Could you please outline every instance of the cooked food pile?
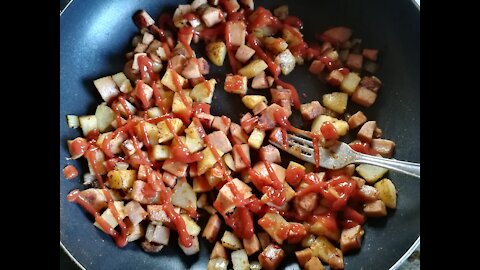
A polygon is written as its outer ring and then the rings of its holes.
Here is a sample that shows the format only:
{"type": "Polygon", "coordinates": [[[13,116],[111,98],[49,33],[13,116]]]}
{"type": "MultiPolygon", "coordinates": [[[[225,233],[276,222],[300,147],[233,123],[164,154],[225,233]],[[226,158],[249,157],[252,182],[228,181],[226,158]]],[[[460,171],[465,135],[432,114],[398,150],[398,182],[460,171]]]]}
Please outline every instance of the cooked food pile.
{"type": "MultiPolygon", "coordinates": [[[[123,247],[130,242],[139,241],[146,252],[160,252],[165,245],[177,240],[186,255],[199,252],[199,238],[204,237],[213,247],[207,269],[226,269],[230,264],[235,269],[277,269],[285,256],[284,246],[295,246],[299,265],[305,269],[322,269],[326,263],[333,269],[344,269],[344,254],[360,248],[364,232],[365,217],[386,217],[388,208],[396,209],[396,191],[392,181],[384,177],[388,169],[367,165],[352,165],[334,170],[323,170],[318,148],[329,145],[351,132],[357,132],[357,139],[349,144],[354,150],[371,155],[392,156],[395,143],[382,137],[382,130],[360,110],[351,116],[345,112],[349,101],[365,107],[373,106],[382,83],[376,76],[378,50],[362,47],[362,40],[352,37],[352,30],[343,26],[333,27],[315,36],[316,42],[308,45],[302,37],[302,20],[289,14],[288,6],[283,5],[272,10],[254,6],[253,0],[195,0],[190,4],[178,6],[173,15],[163,13],[155,20],[144,9],[134,13],[133,20],[140,32],[132,39],[132,51],[126,54],[126,63],[122,72],[100,78],[93,82],[103,101],[92,115],[67,115],[68,127],[81,129],[83,136],[67,141],[71,159],[86,158],[89,172],[84,175],[85,190],[72,190],[67,199],[78,204],[94,217],[94,225],[112,237],[118,247],[123,247]],[[297,88],[283,80],[298,65],[309,65],[309,71],[336,90],[324,95],[322,100],[301,104],[297,88]],[[269,144],[268,139],[287,146],[287,130],[313,138],[315,165],[282,160],[279,149],[269,144]],[[225,115],[213,115],[210,111],[215,89],[237,95],[250,111],[242,116],[238,124],[225,115]],[[227,61],[231,72],[221,79],[209,78],[210,65],[223,66],[227,61]],[[288,119],[294,110],[299,110],[309,131],[292,126],[288,119]],[[197,57],[192,45],[198,43],[208,59],[197,57]],[[205,226],[200,226],[200,219],[208,220],[205,226]],[[271,100],[265,96],[269,91],[271,100]]],[[[69,164],[64,171],[66,179],[77,177],[77,170],[69,164]]]]}

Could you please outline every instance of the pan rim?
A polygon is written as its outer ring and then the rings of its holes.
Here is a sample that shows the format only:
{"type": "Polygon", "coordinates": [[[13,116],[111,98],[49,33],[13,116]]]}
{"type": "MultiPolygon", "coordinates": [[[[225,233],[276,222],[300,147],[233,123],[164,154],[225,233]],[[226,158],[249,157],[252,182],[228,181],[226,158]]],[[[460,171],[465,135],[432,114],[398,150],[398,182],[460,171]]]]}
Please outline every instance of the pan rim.
{"type": "MultiPolygon", "coordinates": [[[[415,241],[410,247],[389,269],[390,270],[395,270],[399,268],[410,256],[420,245],[420,236],[418,236],[418,237],[415,241]]],[[[62,249],[75,264],[82,270],[87,270],[71,253],[60,240],[60,246],[62,249]]],[[[60,18],[62,15],[73,2],[75,0],[70,0],[66,5],[60,12],[60,18]]],[[[418,10],[419,13],[420,11],[420,5],[419,0],[411,0],[414,4],[415,6],[418,10]]]]}

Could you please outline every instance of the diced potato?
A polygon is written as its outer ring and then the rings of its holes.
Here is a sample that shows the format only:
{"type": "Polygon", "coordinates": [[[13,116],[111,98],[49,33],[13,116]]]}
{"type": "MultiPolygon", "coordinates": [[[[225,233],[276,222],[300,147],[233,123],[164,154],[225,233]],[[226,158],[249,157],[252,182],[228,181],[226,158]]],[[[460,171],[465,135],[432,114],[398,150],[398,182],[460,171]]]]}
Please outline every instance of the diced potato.
{"type": "Polygon", "coordinates": [[[250,270],[261,270],[262,268],[262,266],[259,261],[253,261],[251,262],[250,263],[250,270]]]}
{"type": "Polygon", "coordinates": [[[323,95],[323,99],[322,102],[325,107],[331,110],[340,114],[344,113],[346,109],[348,100],[348,96],[346,93],[338,92],[334,92],[332,93],[323,95]]]}
{"type": "Polygon", "coordinates": [[[98,129],[97,120],[96,116],[94,115],[86,115],[84,116],[80,116],[79,119],[80,126],[82,129],[83,135],[86,136],[92,131],[96,129],[98,129]]]}
{"type": "Polygon", "coordinates": [[[261,146],[265,137],[265,131],[262,130],[257,128],[254,128],[253,132],[250,135],[248,139],[248,142],[249,146],[255,149],[259,149],[261,146]]]}
{"type": "Polygon", "coordinates": [[[320,132],[320,129],[323,123],[327,121],[331,122],[334,126],[339,136],[343,136],[348,132],[349,128],[349,126],[347,122],[342,120],[337,119],[330,116],[324,115],[320,115],[314,119],[311,129],[312,132],[320,132]]]}
{"type": "Polygon", "coordinates": [[[233,251],[231,254],[231,258],[233,267],[234,270],[248,270],[250,269],[250,265],[246,251],[244,249],[240,249],[240,250],[233,251]]]}
{"type": "Polygon", "coordinates": [[[285,51],[288,47],[288,45],[286,41],[281,38],[267,37],[266,36],[263,40],[263,43],[267,48],[269,50],[274,54],[276,55],[281,53],[285,51]]]}
{"type": "Polygon", "coordinates": [[[311,246],[314,242],[316,238],[316,236],[312,234],[307,234],[307,236],[305,236],[301,243],[303,247],[311,247],[311,246]]]}
{"type": "Polygon", "coordinates": [[[376,182],[378,180],[384,175],[388,172],[388,169],[372,165],[366,164],[360,164],[360,165],[356,167],[356,170],[359,175],[367,181],[367,183],[372,184],[376,182]]]}
{"type": "MultiPolygon", "coordinates": [[[[231,212],[235,209],[236,205],[235,204],[235,196],[230,189],[229,185],[224,185],[219,191],[218,195],[213,205],[214,205],[217,210],[223,214],[231,212]]],[[[239,193],[243,195],[244,199],[247,199],[252,196],[251,187],[246,184],[238,179],[239,178],[234,178],[232,181],[239,193]]]]}
{"type": "Polygon", "coordinates": [[[185,214],[182,214],[181,217],[184,221],[186,226],[186,230],[189,235],[196,236],[200,233],[201,229],[199,225],[189,216],[185,214]]]}
{"type": "Polygon", "coordinates": [[[252,109],[259,103],[263,102],[268,103],[266,97],[262,95],[245,95],[242,99],[242,101],[244,104],[248,109],[252,109]]]}
{"type": "Polygon", "coordinates": [[[159,131],[157,125],[144,121],[142,121],[134,127],[138,138],[144,138],[146,132],[146,134],[148,139],[148,143],[153,146],[158,145],[159,135],[159,131]]]}
{"type": "Polygon", "coordinates": [[[165,160],[171,158],[171,154],[170,147],[166,145],[154,145],[152,148],[152,154],[154,159],[157,160],[165,160]]]}
{"type": "Polygon", "coordinates": [[[221,243],[217,241],[214,246],[212,250],[210,255],[210,259],[221,258],[228,259],[227,253],[225,248],[221,243]]]}
{"type": "Polygon", "coordinates": [[[217,66],[222,66],[224,62],[227,51],[226,44],[222,41],[218,41],[216,42],[212,42],[206,45],[206,51],[207,55],[211,62],[217,66]]]}
{"type": "Polygon", "coordinates": [[[385,178],[380,181],[374,184],[375,187],[378,191],[378,195],[379,199],[383,201],[388,208],[396,209],[396,190],[394,185],[390,179],[386,178],[385,178]]]}
{"type": "Polygon", "coordinates": [[[245,250],[249,256],[255,253],[260,250],[260,243],[258,238],[254,233],[253,236],[251,238],[247,239],[248,238],[243,238],[243,245],[245,250]]]}
{"type": "Polygon", "coordinates": [[[145,235],[145,231],[143,226],[139,224],[136,224],[129,227],[128,228],[127,241],[129,242],[133,242],[141,238],[145,235]]]}
{"type": "Polygon", "coordinates": [[[304,269],[307,270],[323,270],[325,269],[318,257],[311,257],[309,261],[306,263],[305,264],[304,269]]]}
{"type": "Polygon", "coordinates": [[[106,76],[101,78],[94,80],[94,84],[102,98],[105,102],[108,102],[119,94],[120,92],[117,88],[117,86],[111,76],[106,76]]]}
{"type": "Polygon", "coordinates": [[[135,180],[136,180],[137,172],[136,170],[112,170],[107,173],[108,181],[108,182],[111,188],[116,189],[121,189],[126,190],[132,187],[135,180]]]}
{"type": "Polygon", "coordinates": [[[178,243],[183,252],[187,255],[192,255],[197,253],[200,251],[200,247],[198,238],[199,237],[196,236],[192,237],[192,244],[190,247],[186,247],[181,244],[180,239],[180,237],[178,243]]]}
{"type": "MultiPolygon", "coordinates": [[[[172,110],[173,113],[181,114],[186,112],[187,110],[188,109],[186,105],[183,101],[178,92],[176,92],[173,97],[172,110]]],[[[185,97],[188,103],[191,104],[193,103],[192,98],[186,95],[185,96],[185,97]]]]}
{"type": "Polygon", "coordinates": [[[197,202],[196,194],[193,190],[189,183],[184,179],[186,178],[183,178],[178,181],[173,190],[171,198],[171,203],[175,206],[177,206],[184,209],[197,209],[196,201],[197,202]]]}
{"type": "Polygon", "coordinates": [[[69,128],[78,128],[80,124],[79,121],[79,117],[75,115],[68,115],[66,116],[67,118],[67,124],[69,128]]]}
{"type": "MultiPolygon", "coordinates": [[[[212,168],[215,164],[217,162],[215,157],[208,146],[201,152],[203,157],[203,158],[197,162],[197,170],[199,175],[204,174],[208,169],[212,168]]],[[[219,156],[223,156],[225,154],[223,153],[217,149],[216,150],[219,155],[219,156]]]]}
{"type": "Polygon", "coordinates": [[[192,90],[190,94],[190,97],[196,102],[202,102],[210,104],[212,101],[216,83],[216,79],[211,79],[207,81],[202,83],[198,83],[192,90]]]}
{"type": "Polygon", "coordinates": [[[161,80],[162,85],[166,86],[167,87],[171,90],[173,91],[177,91],[178,90],[175,81],[174,83],[174,78],[177,78],[178,80],[178,85],[183,86],[185,82],[186,79],[180,75],[174,70],[169,68],[168,67],[164,75],[161,80]]]}
{"type": "MultiPolygon", "coordinates": [[[[297,37],[294,33],[291,33],[290,29],[294,29],[292,30],[295,31],[299,32],[297,29],[292,27],[293,28],[288,29],[284,27],[282,30],[282,38],[288,43],[290,48],[292,48],[298,45],[303,41],[297,37]]],[[[300,32],[299,34],[302,36],[303,36],[300,32]]]]}
{"type": "Polygon", "coordinates": [[[202,150],[205,146],[205,144],[203,140],[198,133],[197,128],[195,124],[196,123],[192,121],[188,128],[186,129],[185,130],[186,137],[185,144],[189,151],[192,153],[202,150]]]}
{"type": "Polygon", "coordinates": [[[328,239],[322,236],[318,236],[314,243],[313,243],[311,247],[313,256],[318,257],[324,262],[329,264],[332,269],[344,269],[343,254],[340,249],[336,248],[328,239]]]}
{"type": "Polygon", "coordinates": [[[223,258],[216,258],[214,259],[210,259],[208,263],[207,270],[227,270],[227,269],[229,262],[227,259],[223,258]]]}
{"type": "MultiPolygon", "coordinates": [[[[109,208],[108,208],[102,213],[101,217],[111,226],[109,227],[115,228],[118,224],[116,219],[109,208]]],[[[121,219],[125,218],[124,206],[124,202],[122,201],[114,201],[114,206],[118,213],[121,219]]],[[[100,229],[105,232],[101,226],[96,222],[93,224],[100,229]]]]}
{"type": "Polygon", "coordinates": [[[275,63],[280,66],[283,75],[288,75],[295,67],[296,62],[295,58],[289,49],[286,49],[275,57],[275,63]]]}
{"type": "Polygon", "coordinates": [[[124,81],[128,81],[128,79],[124,73],[122,72],[120,72],[113,75],[112,74],[112,78],[116,85],[120,88],[124,82],[124,81]]]}
{"type": "Polygon", "coordinates": [[[360,77],[357,73],[351,72],[346,75],[341,83],[340,88],[343,92],[349,94],[347,95],[352,95],[355,91],[360,82],[361,78],[360,77]]]}
{"type": "Polygon", "coordinates": [[[236,171],[234,160],[231,153],[228,153],[223,156],[223,159],[225,163],[228,167],[230,170],[235,171],[236,171]]]}
{"type": "Polygon", "coordinates": [[[250,61],[247,65],[241,68],[238,72],[239,75],[245,76],[249,79],[254,77],[259,74],[267,68],[268,66],[264,60],[260,59],[257,59],[250,61]]]}
{"type": "Polygon", "coordinates": [[[225,248],[233,250],[239,250],[243,248],[242,244],[240,240],[236,235],[231,232],[226,230],[224,233],[224,234],[221,239],[222,244],[225,248]]]}
{"type": "Polygon", "coordinates": [[[165,121],[169,121],[172,126],[173,126],[174,130],[177,134],[179,134],[183,126],[183,121],[178,118],[173,118],[171,119],[167,119],[160,122],[157,125],[159,132],[159,137],[158,142],[161,143],[171,140],[174,136],[171,132],[165,121]]]}
{"type": "Polygon", "coordinates": [[[312,257],[312,251],[310,248],[306,248],[302,250],[300,250],[295,252],[296,257],[298,262],[301,267],[305,267],[304,266],[312,257]]]}
{"type": "Polygon", "coordinates": [[[152,107],[147,110],[147,116],[150,118],[154,118],[162,116],[163,114],[160,108],[158,107],[152,107]]]}

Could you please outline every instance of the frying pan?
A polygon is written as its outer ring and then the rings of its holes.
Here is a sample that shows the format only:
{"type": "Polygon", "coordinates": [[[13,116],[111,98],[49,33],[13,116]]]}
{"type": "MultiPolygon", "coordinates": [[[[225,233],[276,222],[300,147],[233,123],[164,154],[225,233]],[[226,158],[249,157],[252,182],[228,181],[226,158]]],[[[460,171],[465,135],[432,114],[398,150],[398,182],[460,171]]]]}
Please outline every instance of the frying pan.
{"type": "MultiPolygon", "coordinates": [[[[119,0],[113,1],[73,0],[60,16],[60,113],[59,117],[60,133],[60,160],[59,164],[60,180],[60,234],[61,246],[77,263],[81,269],[205,269],[212,245],[202,239],[200,253],[193,256],[185,256],[176,243],[176,237],[172,237],[171,244],[155,255],[144,253],[138,243],[131,243],[122,249],[117,248],[109,236],[92,226],[92,217],[77,205],[66,201],[67,193],[76,188],[83,188],[80,180],[65,181],[61,172],[66,164],[74,164],[82,174],[87,171],[86,163],[65,159],[69,156],[66,141],[81,135],[79,130],[69,129],[64,116],[68,114],[82,115],[94,113],[96,106],[101,100],[93,85],[94,79],[121,71],[124,63],[124,55],[130,48],[130,40],[137,31],[130,17],[137,9],[145,9],[155,18],[163,11],[172,11],[175,6],[186,1],[160,0],[119,0]]],[[[313,41],[314,34],[323,31],[331,26],[344,25],[354,29],[354,37],[362,38],[364,47],[377,48],[381,51],[379,59],[380,69],[377,75],[383,82],[376,104],[368,109],[349,104],[349,112],[353,113],[360,109],[371,119],[375,119],[383,131],[383,136],[396,142],[394,158],[416,162],[420,159],[420,129],[419,10],[412,0],[372,1],[348,0],[288,1],[257,0],[254,5],[269,8],[288,3],[291,15],[298,16],[304,23],[304,36],[307,41],[313,41]]],[[[345,256],[345,269],[395,269],[419,243],[420,219],[420,180],[390,171],[387,176],[394,182],[398,191],[398,203],[396,211],[389,211],[388,217],[379,219],[368,219],[361,251],[345,256]]],[[[299,90],[302,103],[314,100],[321,100],[322,95],[334,90],[307,72],[308,66],[300,66],[284,79],[299,90]]],[[[217,86],[211,113],[227,115],[238,123],[240,113],[245,113],[246,109],[237,96],[224,93],[222,80],[217,86]]],[[[288,247],[286,257],[279,268],[285,269],[299,269],[293,251],[288,247]]],[[[222,69],[211,66],[211,77],[220,78],[229,68],[227,63],[222,69]]],[[[282,160],[287,161],[294,158],[282,154],[282,160]]],[[[293,117],[293,124],[299,117],[293,117]]]]}

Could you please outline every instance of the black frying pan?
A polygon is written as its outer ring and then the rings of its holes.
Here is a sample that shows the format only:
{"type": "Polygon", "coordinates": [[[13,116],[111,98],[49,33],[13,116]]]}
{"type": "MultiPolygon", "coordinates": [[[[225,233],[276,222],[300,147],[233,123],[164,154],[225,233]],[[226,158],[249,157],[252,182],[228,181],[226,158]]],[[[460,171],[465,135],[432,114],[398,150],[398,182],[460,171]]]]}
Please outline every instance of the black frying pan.
{"type": "MultiPolygon", "coordinates": [[[[66,201],[66,196],[71,189],[82,188],[80,181],[68,181],[63,178],[61,171],[66,164],[73,163],[80,171],[81,176],[86,170],[86,162],[67,161],[68,153],[65,140],[81,135],[79,130],[69,129],[66,124],[65,114],[93,114],[100,99],[92,81],[102,76],[113,74],[123,69],[124,55],[130,47],[130,40],[137,31],[130,17],[137,9],[146,9],[155,19],[162,11],[171,10],[182,1],[136,0],[99,1],[95,0],[73,0],[60,17],[60,26],[61,93],[59,122],[60,128],[60,242],[82,267],[89,269],[206,269],[211,245],[202,240],[200,253],[190,257],[185,255],[176,244],[176,237],[172,237],[170,245],[157,254],[146,254],[135,242],[122,249],[117,248],[109,236],[92,226],[92,218],[77,205],[66,201]]],[[[419,10],[412,0],[398,0],[394,1],[374,0],[365,1],[355,0],[280,1],[258,0],[254,4],[272,8],[284,3],[289,5],[291,14],[303,19],[305,27],[303,31],[306,41],[312,41],[315,33],[321,32],[330,26],[345,25],[354,29],[354,36],[362,38],[364,46],[381,49],[380,70],[377,75],[384,82],[373,108],[366,109],[349,104],[350,113],[362,109],[369,119],[375,119],[384,132],[384,137],[396,141],[395,158],[416,162],[420,160],[420,103],[419,10]]],[[[390,171],[388,177],[394,181],[398,191],[398,205],[396,211],[390,211],[387,218],[368,221],[365,227],[366,232],[360,252],[345,256],[345,269],[389,269],[397,263],[419,238],[420,224],[420,180],[390,171]]],[[[317,100],[332,89],[307,72],[307,66],[298,67],[285,80],[295,85],[300,93],[305,92],[308,97],[299,96],[302,102],[317,100]]],[[[238,122],[240,113],[247,112],[237,96],[224,94],[222,81],[217,87],[211,113],[227,115],[238,122]]],[[[280,268],[299,269],[293,251],[287,249],[287,256],[280,268]]],[[[229,68],[225,63],[225,68],[219,69],[211,66],[211,76],[218,77],[229,68]]],[[[282,159],[287,160],[292,157],[283,154],[282,159]]]]}

